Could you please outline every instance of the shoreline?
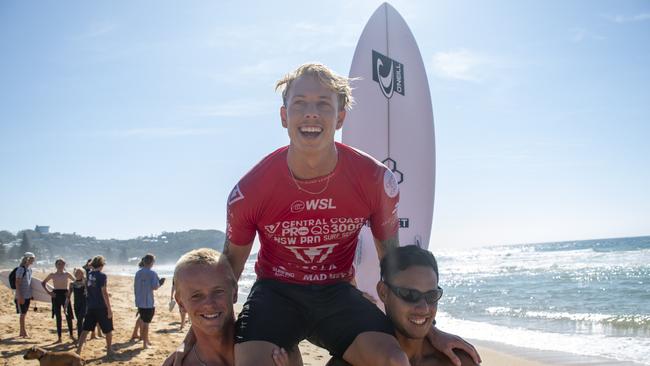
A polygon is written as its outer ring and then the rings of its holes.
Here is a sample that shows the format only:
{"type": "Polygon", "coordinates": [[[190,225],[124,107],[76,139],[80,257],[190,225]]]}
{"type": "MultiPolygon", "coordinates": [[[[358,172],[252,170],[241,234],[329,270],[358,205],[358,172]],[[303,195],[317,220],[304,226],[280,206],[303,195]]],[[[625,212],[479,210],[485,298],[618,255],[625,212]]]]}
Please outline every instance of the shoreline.
{"type": "MultiPolygon", "coordinates": [[[[115,317],[113,343],[118,354],[112,359],[104,359],[105,343],[103,339],[89,341],[84,348],[82,356],[93,364],[118,365],[125,364],[137,366],[158,365],[179,345],[186,332],[179,332],[179,317],[176,308],[170,313],[167,308],[171,287],[171,281],[167,281],[155,294],[157,308],[150,332],[154,348],[143,351],[140,342],[128,342],[135,320],[135,308],[133,302],[133,278],[128,276],[109,275],[108,288],[115,317]]],[[[21,358],[24,352],[34,345],[51,350],[74,350],[73,344],[69,341],[64,320],[63,333],[64,344],[53,344],[56,339],[55,323],[51,316],[50,304],[34,302],[27,316],[27,328],[31,335],[31,339],[20,339],[16,337],[18,330],[18,320],[13,302],[13,292],[8,288],[0,285],[0,343],[1,353],[5,365],[24,365],[28,363],[21,358]],[[38,308],[37,312],[33,310],[35,304],[38,308]]],[[[483,359],[483,366],[552,366],[593,365],[642,366],[642,364],[618,361],[566,353],[522,348],[507,345],[502,343],[474,340],[467,334],[460,334],[477,347],[483,359]]],[[[316,366],[324,365],[330,358],[328,352],[305,341],[299,344],[305,365],[316,366]]],[[[242,308],[240,303],[234,306],[236,314],[242,308]]],[[[42,270],[38,267],[35,277],[41,277],[42,270]]],[[[453,328],[443,330],[453,332],[453,328]]]]}

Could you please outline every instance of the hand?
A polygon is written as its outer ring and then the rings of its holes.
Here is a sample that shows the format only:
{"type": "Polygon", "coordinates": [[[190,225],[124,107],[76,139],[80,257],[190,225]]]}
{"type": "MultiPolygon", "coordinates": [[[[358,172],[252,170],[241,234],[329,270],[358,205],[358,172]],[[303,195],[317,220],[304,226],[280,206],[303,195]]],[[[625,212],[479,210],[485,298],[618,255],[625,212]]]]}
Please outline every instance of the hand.
{"type": "Polygon", "coordinates": [[[50,291],[48,291],[49,296],[53,298],[55,297],[55,296],[54,292],[50,291]]]}
{"type": "Polygon", "coordinates": [[[458,336],[444,332],[434,327],[432,327],[427,336],[429,341],[435,349],[445,354],[455,366],[461,366],[461,362],[454,352],[454,349],[459,349],[465,351],[473,360],[477,364],[481,363],[481,357],[473,346],[458,336]]]}
{"type": "Polygon", "coordinates": [[[112,309],[109,308],[107,311],[107,315],[108,319],[112,319],[113,317],[112,309]]]}
{"type": "Polygon", "coordinates": [[[278,366],[289,366],[289,357],[287,351],[282,348],[275,348],[272,353],[272,357],[275,365],[278,366]]]}
{"type": "Polygon", "coordinates": [[[24,297],[20,296],[18,298],[18,304],[20,305],[24,305],[25,301],[24,297]]]}

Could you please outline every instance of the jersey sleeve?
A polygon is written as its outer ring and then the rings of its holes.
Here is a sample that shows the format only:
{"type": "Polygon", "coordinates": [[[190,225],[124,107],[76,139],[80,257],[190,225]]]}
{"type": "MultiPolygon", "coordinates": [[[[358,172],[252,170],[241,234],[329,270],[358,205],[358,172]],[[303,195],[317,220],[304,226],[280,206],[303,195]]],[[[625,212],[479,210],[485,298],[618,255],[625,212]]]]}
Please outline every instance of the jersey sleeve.
{"type": "Polygon", "coordinates": [[[228,197],[227,210],[227,222],[226,235],[229,242],[236,245],[248,245],[254,240],[256,232],[255,208],[252,193],[244,192],[245,188],[241,190],[240,186],[247,187],[240,182],[233,189],[228,197]]]}
{"type": "Polygon", "coordinates": [[[381,241],[398,236],[399,222],[397,210],[399,199],[399,188],[397,180],[393,173],[389,169],[382,167],[376,176],[378,178],[375,184],[376,192],[373,208],[370,218],[370,224],[372,233],[375,238],[381,241]]]}

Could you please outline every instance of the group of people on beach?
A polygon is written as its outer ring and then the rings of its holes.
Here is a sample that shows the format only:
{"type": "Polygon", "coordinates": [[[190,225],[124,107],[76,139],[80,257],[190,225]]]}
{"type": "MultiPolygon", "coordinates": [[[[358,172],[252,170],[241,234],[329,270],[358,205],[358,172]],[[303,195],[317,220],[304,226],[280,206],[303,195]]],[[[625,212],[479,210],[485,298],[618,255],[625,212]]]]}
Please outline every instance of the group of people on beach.
{"type": "MultiPolygon", "coordinates": [[[[112,354],[112,312],[107,286],[107,277],[102,271],[106,261],[102,255],[89,259],[83,267],[74,269],[74,275],[65,270],[66,263],[64,259],[60,258],[55,261],[56,271],[47,275],[41,282],[42,289],[51,296],[52,308],[52,314],[56,319],[57,339],[56,343],[62,343],[62,319],[65,314],[69,336],[77,344],[77,352],[80,353],[88,334],[91,333],[91,338],[95,338],[95,331],[97,327],[97,337],[106,337],[107,352],[112,354]],[[75,338],[73,328],[73,320],[76,316],[77,339],[75,338]],[[52,281],[51,290],[49,285],[52,281]]],[[[14,301],[20,321],[20,327],[19,336],[25,338],[29,337],[25,325],[25,321],[32,298],[32,289],[31,285],[33,272],[31,267],[35,260],[35,255],[28,251],[23,257],[15,273],[16,288],[14,301]]]]}
{"type": "MultiPolygon", "coordinates": [[[[346,114],[353,104],[350,81],[317,62],[301,66],[278,81],[276,88],[282,91],[281,123],[288,133],[290,143],[266,156],[236,184],[228,197],[226,235],[223,254],[211,249],[197,249],[184,254],[176,263],[173,286],[174,297],[180,309],[187,312],[191,326],[181,346],[165,360],[165,365],[227,365],[248,366],[271,365],[303,365],[298,343],[306,340],[329,351],[332,357],[328,365],[474,365],[480,363],[480,357],[473,346],[459,337],[439,330],[435,322],[438,300],[442,297],[437,262],[431,253],[416,246],[399,247],[398,221],[399,187],[392,171],[368,154],[335,141],[335,132],[342,127],[346,114]],[[381,276],[377,280],[377,291],[386,313],[355,286],[353,261],[360,231],[365,224],[371,228],[381,266],[381,276]],[[255,269],[257,278],[240,313],[236,316],[233,305],[237,300],[237,285],[257,235],[260,243],[255,269]]],[[[95,300],[103,301],[104,310],[87,313],[78,347],[80,353],[86,333],[98,322],[107,335],[107,345],[110,352],[111,313],[102,262],[94,263],[89,278],[93,277],[95,300]]],[[[154,315],[153,300],[135,295],[141,320],[144,325],[154,315]]],[[[146,271],[134,281],[136,288],[141,281],[155,291],[157,278],[146,271]]],[[[145,325],[139,333],[148,345],[145,325]]]]}

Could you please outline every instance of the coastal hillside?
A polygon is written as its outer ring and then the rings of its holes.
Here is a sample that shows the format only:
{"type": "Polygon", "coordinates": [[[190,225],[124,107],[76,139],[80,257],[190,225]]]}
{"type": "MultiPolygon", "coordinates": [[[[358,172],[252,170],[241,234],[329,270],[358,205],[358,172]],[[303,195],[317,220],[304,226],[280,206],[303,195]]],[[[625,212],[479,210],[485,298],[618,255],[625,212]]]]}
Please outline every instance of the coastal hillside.
{"type": "Polygon", "coordinates": [[[209,247],[222,251],[225,237],[224,233],[218,230],[202,230],[194,229],[189,231],[171,232],[164,232],[158,235],[146,236],[123,240],[115,239],[98,239],[94,237],[81,236],[74,233],[42,233],[32,230],[22,230],[15,235],[7,231],[0,231],[0,264],[13,265],[25,251],[31,251],[35,253],[39,263],[51,263],[58,257],[62,257],[69,261],[79,262],[97,255],[104,255],[110,263],[126,264],[137,260],[145,254],[150,252],[155,254],[159,263],[173,263],[184,253],[194,248],[209,247]]]}

